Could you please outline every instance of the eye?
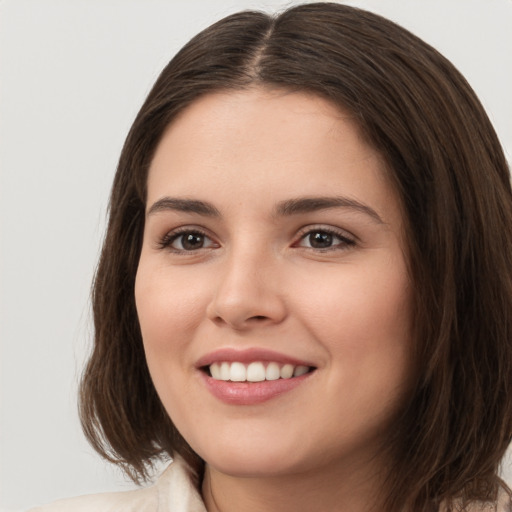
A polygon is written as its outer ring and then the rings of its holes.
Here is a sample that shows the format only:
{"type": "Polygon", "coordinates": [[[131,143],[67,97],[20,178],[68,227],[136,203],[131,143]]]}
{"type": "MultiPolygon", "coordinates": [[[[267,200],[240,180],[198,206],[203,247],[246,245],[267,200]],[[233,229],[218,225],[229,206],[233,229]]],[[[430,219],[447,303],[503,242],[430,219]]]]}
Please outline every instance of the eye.
{"type": "Polygon", "coordinates": [[[296,245],[300,247],[304,247],[319,250],[344,249],[355,244],[355,240],[344,234],[331,229],[321,228],[316,229],[310,229],[302,235],[299,241],[296,245]]]}
{"type": "Polygon", "coordinates": [[[185,230],[187,231],[173,232],[166,235],[159,244],[161,248],[168,248],[177,252],[189,252],[196,251],[200,249],[215,247],[217,246],[206,234],[196,230],[185,230]]]}

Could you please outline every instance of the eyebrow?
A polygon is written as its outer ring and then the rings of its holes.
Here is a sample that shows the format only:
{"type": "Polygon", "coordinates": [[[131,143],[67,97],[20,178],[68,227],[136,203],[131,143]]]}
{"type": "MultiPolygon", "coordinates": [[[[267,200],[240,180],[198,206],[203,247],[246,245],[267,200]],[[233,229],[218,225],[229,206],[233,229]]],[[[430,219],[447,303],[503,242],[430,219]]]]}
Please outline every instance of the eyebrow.
{"type": "Polygon", "coordinates": [[[168,197],[164,197],[153,204],[148,211],[147,215],[149,216],[155,213],[169,210],[190,213],[195,213],[203,216],[212,217],[220,217],[221,215],[218,209],[210,203],[201,200],[183,199],[168,197]]]}
{"type": "Polygon", "coordinates": [[[284,201],[277,204],[275,210],[275,216],[287,216],[308,213],[316,211],[337,208],[348,208],[365,214],[369,216],[379,224],[385,224],[382,219],[374,209],[356,200],[347,197],[337,196],[329,197],[302,197],[284,201]]]}
{"type": "MultiPolygon", "coordinates": [[[[354,199],[339,196],[329,197],[302,197],[286,200],[278,203],[274,209],[273,216],[275,217],[290,216],[314,212],[315,211],[337,208],[348,208],[366,214],[379,224],[384,224],[383,220],[374,209],[354,199]]],[[[176,211],[188,213],[193,213],[208,217],[221,217],[221,213],[213,204],[201,200],[164,197],[155,202],[148,211],[147,215],[149,216],[161,211],[176,211]]]]}

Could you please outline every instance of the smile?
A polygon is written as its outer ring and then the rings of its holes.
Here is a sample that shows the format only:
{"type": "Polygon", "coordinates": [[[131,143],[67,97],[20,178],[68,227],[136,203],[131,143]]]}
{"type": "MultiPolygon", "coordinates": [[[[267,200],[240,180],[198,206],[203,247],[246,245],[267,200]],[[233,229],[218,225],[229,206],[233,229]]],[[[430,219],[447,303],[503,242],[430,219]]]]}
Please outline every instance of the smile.
{"type": "Polygon", "coordinates": [[[270,350],[255,347],[242,350],[226,347],[214,351],[204,355],[195,364],[202,381],[208,391],[219,400],[230,405],[257,405],[276,398],[293,390],[311,379],[318,368],[310,361],[296,358],[292,356],[270,350]]]}
{"type": "Polygon", "coordinates": [[[207,367],[210,375],[214,380],[222,381],[243,382],[251,382],[274,381],[280,379],[289,379],[302,376],[310,372],[311,368],[309,366],[288,364],[280,364],[276,362],[262,362],[258,361],[247,364],[236,361],[231,362],[225,361],[223,362],[216,362],[207,367]]]}

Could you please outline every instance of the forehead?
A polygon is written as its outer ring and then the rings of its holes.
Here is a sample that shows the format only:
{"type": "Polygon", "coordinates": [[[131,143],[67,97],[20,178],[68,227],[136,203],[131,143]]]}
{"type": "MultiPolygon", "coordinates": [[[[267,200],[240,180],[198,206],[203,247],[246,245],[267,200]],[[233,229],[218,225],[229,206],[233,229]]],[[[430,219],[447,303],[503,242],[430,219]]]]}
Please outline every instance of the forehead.
{"type": "Polygon", "coordinates": [[[324,135],[328,132],[336,133],[340,128],[363,145],[363,138],[353,116],[330,101],[315,94],[304,92],[294,92],[284,89],[270,89],[266,87],[252,87],[247,89],[215,92],[200,97],[178,114],[165,131],[162,140],[178,131],[191,130],[195,135],[210,136],[230,136],[234,142],[237,135],[240,139],[245,135],[260,139],[272,147],[283,139],[311,138],[309,127],[321,128],[319,135],[324,135]],[[279,130],[280,140],[276,140],[272,135],[275,130],[279,130]],[[216,129],[221,126],[225,129],[221,134],[216,129]]]}

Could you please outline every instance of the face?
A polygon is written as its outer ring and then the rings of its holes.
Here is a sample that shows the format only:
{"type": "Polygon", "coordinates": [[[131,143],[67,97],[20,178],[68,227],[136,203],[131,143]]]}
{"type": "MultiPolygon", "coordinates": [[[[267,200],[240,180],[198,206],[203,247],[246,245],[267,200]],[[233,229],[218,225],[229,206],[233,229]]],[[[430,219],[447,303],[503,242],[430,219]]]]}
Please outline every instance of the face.
{"type": "Polygon", "coordinates": [[[233,475],[265,475],[288,474],[367,461],[374,455],[407,396],[411,374],[410,304],[411,294],[403,249],[402,218],[397,197],[386,179],[383,160],[362,139],[350,118],[331,104],[313,95],[255,90],[211,94],[196,101],[171,124],[159,144],[149,171],[145,233],[136,282],[136,303],[149,370],[158,393],[173,422],[192,447],[213,469],[233,475]]]}

